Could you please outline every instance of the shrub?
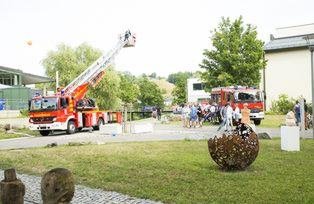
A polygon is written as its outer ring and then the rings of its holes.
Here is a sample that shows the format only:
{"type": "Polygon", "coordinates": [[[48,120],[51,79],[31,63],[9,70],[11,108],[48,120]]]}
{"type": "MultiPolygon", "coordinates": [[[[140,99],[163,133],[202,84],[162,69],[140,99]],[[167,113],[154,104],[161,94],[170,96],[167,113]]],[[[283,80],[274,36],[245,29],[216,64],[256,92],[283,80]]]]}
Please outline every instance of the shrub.
{"type": "Polygon", "coordinates": [[[21,117],[28,117],[29,113],[30,112],[26,109],[21,109],[23,110],[20,110],[21,117]]]}
{"type": "Polygon", "coordinates": [[[272,105],[270,109],[270,111],[278,114],[286,114],[290,111],[293,110],[294,105],[296,100],[292,98],[289,98],[288,95],[284,94],[280,94],[282,95],[279,95],[279,99],[277,100],[272,101],[272,105]]]}
{"type": "Polygon", "coordinates": [[[312,103],[307,103],[308,109],[308,113],[312,114],[313,112],[312,107],[312,103]]]}

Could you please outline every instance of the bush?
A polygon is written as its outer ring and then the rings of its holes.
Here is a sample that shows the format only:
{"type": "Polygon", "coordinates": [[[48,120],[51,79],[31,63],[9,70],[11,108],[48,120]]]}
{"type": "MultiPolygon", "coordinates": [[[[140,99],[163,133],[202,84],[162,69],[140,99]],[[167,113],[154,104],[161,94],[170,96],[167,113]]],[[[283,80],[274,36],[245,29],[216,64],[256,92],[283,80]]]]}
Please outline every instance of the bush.
{"type": "Polygon", "coordinates": [[[307,103],[308,109],[308,111],[311,115],[313,111],[312,108],[312,103],[307,103]]]}
{"type": "Polygon", "coordinates": [[[26,109],[21,109],[23,110],[20,110],[21,117],[28,117],[29,113],[30,112],[26,109]]]}
{"type": "Polygon", "coordinates": [[[272,101],[272,105],[270,109],[271,112],[279,114],[286,114],[290,111],[293,110],[294,105],[296,100],[292,98],[289,98],[288,95],[284,94],[280,94],[282,95],[279,95],[279,99],[274,101],[272,101]]]}

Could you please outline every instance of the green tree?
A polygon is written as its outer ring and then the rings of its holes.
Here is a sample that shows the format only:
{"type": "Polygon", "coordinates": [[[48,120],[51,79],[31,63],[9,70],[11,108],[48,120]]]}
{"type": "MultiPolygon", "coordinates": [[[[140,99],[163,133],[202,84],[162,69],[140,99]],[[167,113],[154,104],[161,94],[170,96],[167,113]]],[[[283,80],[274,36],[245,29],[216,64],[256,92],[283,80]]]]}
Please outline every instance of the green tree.
{"type": "Polygon", "coordinates": [[[157,78],[157,74],[154,72],[150,74],[149,77],[152,78],[157,78]]]}
{"type": "Polygon", "coordinates": [[[172,94],[174,98],[173,99],[173,104],[182,104],[187,102],[187,78],[185,77],[179,78],[181,79],[176,80],[175,88],[173,89],[172,94]]]}
{"type": "Polygon", "coordinates": [[[91,64],[97,59],[101,56],[101,51],[92,47],[84,42],[76,48],[71,47],[67,45],[63,44],[58,45],[56,51],[50,51],[42,62],[47,76],[51,78],[55,79],[56,71],[59,71],[59,82],[60,86],[64,86],[68,85],[71,81],[81,73],[91,64]]]}
{"type": "Polygon", "coordinates": [[[186,103],[187,101],[187,79],[193,76],[193,73],[191,72],[176,72],[178,73],[173,73],[168,76],[168,82],[176,84],[175,85],[175,87],[172,92],[173,97],[173,104],[179,104],[186,103]]]}
{"type": "Polygon", "coordinates": [[[182,78],[186,78],[187,79],[193,76],[193,73],[191,72],[179,72],[175,73],[169,74],[167,80],[169,83],[176,84],[176,83],[178,80],[182,80],[182,78]]]}
{"type": "Polygon", "coordinates": [[[119,97],[120,87],[120,78],[117,72],[111,67],[106,70],[104,77],[95,87],[91,88],[90,89],[87,95],[87,97],[93,98],[96,99],[98,107],[101,109],[109,110],[117,110],[121,108],[121,101],[119,97]]]}
{"type": "Polygon", "coordinates": [[[120,80],[121,78],[120,85],[119,96],[122,101],[122,103],[127,104],[132,104],[136,102],[139,94],[140,92],[138,85],[136,83],[136,78],[129,73],[123,73],[121,74],[120,75],[120,80]]]}
{"type": "Polygon", "coordinates": [[[140,78],[139,78],[137,83],[139,87],[140,93],[139,97],[138,95],[138,100],[140,101],[140,105],[141,107],[146,106],[156,106],[163,107],[163,99],[161,91],[157,84],[151,81],[146,77],[142,77],[140,78]]]}
{"type": "Polygon", "coordinates": [[[205,87],[209,90],[214,87],[222,86],[235,85],[257,86],[260,81],[260,70],[265,66],[266,62],[263,58],[263,42],[257,39],[257,34],[256,27],[249,24],[244,26],[242,18],[241,16],[233,22],[228,18],[222,18],[222,21],[216,29],[213,31],[212,42],[214,49],[211,50],[205,49],[203,53],[204,58],[200,67],[206,70],[202,73],[202,78],[205,83],[205,87]]]}
{"type": "MultiPolygon", "coordinates": [[[[59,73],[59,82],[60,86],[65,86],[69,84],[72,80],[80,74],[102,55],[101,51],[92,47],[85,42],[77,47],[73,47],[63,44],[58,45],[56,51],[50,51],[42,62],[46,73],[48,77],[55,79],[55,74],[57,70],[59,73]]],[[[115,70],[112,68],[106,70],[106,74],[102,80],[95,88],[91,88],[88,94],[88,97],[95,98],[99,107],[103,109],[116,109],[120,106],[120,101],[118,97],[119,89],[119,85],[120,79],[118,75],[115,70]]],[[[54,89],[55,84],[51,84],[51,88],[54,89]]]]}
{"type": "Polygon", "coordinates": [[[278,114],[286,114],[293,109],[296,99],[290,98],[289,97],[287,94],[280,94],[278,100],[276,100],[272,101],[272,105],[270,109],[271,112],[278,114]]]}

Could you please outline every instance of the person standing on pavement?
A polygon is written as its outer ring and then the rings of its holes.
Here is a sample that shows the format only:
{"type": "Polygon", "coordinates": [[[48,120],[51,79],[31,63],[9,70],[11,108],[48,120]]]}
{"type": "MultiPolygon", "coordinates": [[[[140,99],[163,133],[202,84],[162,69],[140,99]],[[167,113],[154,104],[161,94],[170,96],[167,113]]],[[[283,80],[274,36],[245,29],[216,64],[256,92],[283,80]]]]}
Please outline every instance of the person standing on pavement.
{"type": "Polygon", "coordinates": [[[160,120],[161,118],[161,108],[158,106],[156,109],[157,115],[157,119],[160,120]]]}
{"type": "Polygon", "coordinates": [[[301,121],[301,113],[299,112],[301,112],[300,108],[300,104],[299,101],[296,101],[296,103],[294,107],[294,111],[296,119],[296,124],[298,127],[301,121]]]}
{"type": "Polygon", "coordinates": [[[232,130],[233,124],[232,125],[233,121],[232,122],[233,118],[233,110],[229,102],[228,102],[226,106],[226,114],[227,120],[225,125],[227,126],[225,128],[228,132],[228,130],[232,130]]]}
{"type": "Polygon", "coordinates": [[[239,122],[240,118],[240,110],[237,103],[236,105],[235,103],[235,109],[233,113],[234,119],[236,122],[239,122]]]}
{"type": "Polygon", "coordinates": [[[226,130],[227,115],[227,111],[226,107],[227,105],[223,106],[222,106],[220,110],[220,116],[222,120],[221,124],[220,125],[217,130],[217,131],[221,131],[219,130],[223,127],[225,127],[225,132],[226,130]]]}
{"type": "Polygon", "coordinates": [[[306,103],[306,99],[304,99],[304,113],[305,125],[305,129],[306,131],[309,127],[308,116],[308,105],[306,103]]]}
{"type": "Polygon", "coordinates": [[[245,108],[241,109],[241,116],[242,114],[241,123],[242,123],[250,125],[250,112],[251,112],[249,108],[248,109],[248,104],[246,103],[244,103],[243,106],[245,108]]]}
{"type": "Polygon", "coordinates": [[[204,114],[203,115],[203,110],[200,104],[199,104],[197,108],[197,115],[198,119],[199,127],[202,127],[203,120],[204,114]]]}
{"type": "Polygon", "coordinates": [[[190,127],[194,126],[193,127],[195,128],[196,127],[197,119],[197,111],[198,113],[197,107],[193,104],[191,108],[190,115],[190,127]]]}

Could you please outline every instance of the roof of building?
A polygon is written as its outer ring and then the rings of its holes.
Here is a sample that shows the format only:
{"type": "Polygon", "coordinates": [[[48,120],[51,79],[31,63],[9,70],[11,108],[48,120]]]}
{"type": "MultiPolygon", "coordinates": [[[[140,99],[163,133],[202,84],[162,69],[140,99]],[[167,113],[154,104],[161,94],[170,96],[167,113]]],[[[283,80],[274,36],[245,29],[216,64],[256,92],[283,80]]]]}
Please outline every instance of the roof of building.
{"type": "Polygon", "coordinates": [[[18,69],[9,68],[9,67],[0,66],[0,71],[16,74],[18,74],[22,75],[22,84],[25,85],[41,83],[53,82],[54,80],[50,78],[42,76],[26,73],[18,69]]]}
{"type": "Polygon", "coordinates": [[[271,40],[267,43],[265,44],[264,49],[265,52],[279,51],[283,50],[301,48],[308,48],[308,46],[314,46],[314,34],[308,34],[306,35],[293,36],[278,38],[276,38],[271,35],[271,40]]]}

